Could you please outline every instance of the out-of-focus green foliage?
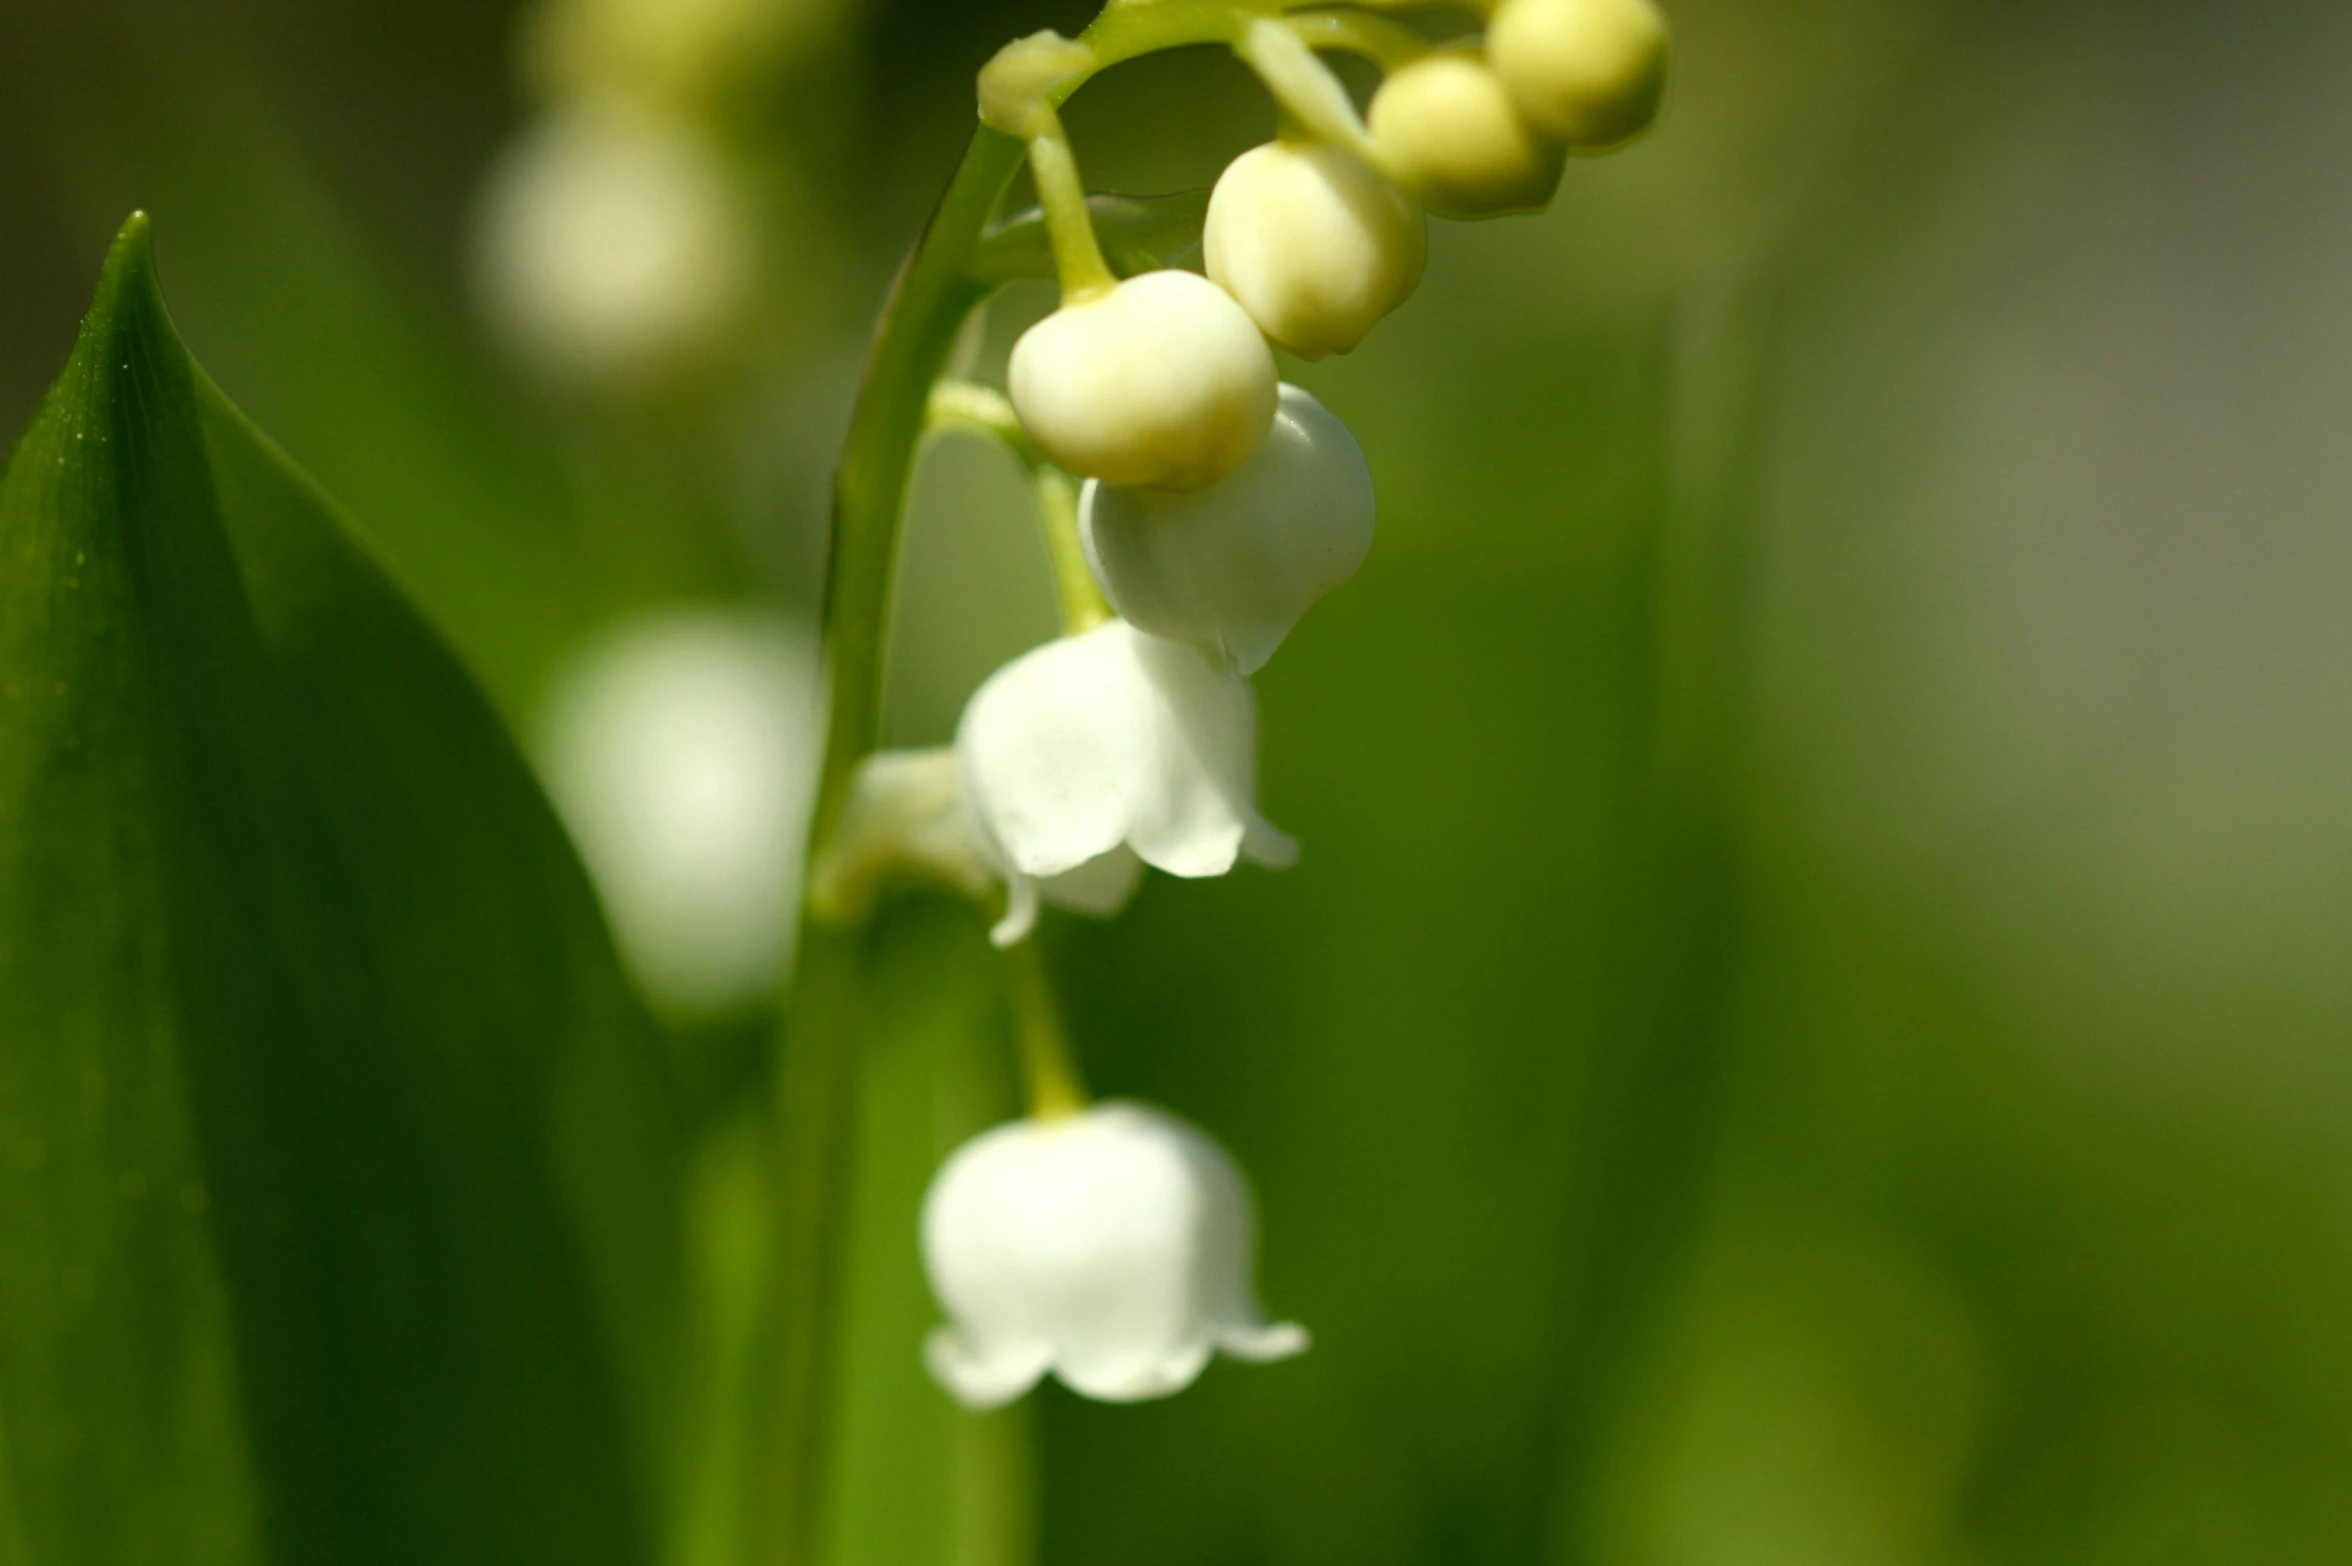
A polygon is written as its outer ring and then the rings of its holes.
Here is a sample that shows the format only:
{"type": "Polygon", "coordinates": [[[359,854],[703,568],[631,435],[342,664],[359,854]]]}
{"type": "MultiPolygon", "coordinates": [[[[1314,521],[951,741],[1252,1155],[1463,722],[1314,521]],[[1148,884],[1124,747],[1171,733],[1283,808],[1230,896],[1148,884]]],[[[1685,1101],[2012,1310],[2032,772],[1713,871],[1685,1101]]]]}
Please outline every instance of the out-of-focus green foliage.
{"type": "Polygon", "coordinates": [[[677,1329],[669,1140],[655,1040],[624,988],[571,851],[490,710],[318,491],[229,406],[182,349],[157,292],[144,217],[118,238],[73,358],[0,481],[0,1297],[0,1555],[17,1562],[641,1562],[651,1557],[677,1329]]]}

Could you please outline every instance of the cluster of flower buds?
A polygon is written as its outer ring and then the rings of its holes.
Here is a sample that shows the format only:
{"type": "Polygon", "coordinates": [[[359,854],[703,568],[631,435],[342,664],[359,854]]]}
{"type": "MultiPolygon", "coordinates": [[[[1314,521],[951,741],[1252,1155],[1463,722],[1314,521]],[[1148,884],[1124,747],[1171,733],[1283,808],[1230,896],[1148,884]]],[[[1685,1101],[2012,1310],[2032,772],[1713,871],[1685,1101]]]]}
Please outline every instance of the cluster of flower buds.
{"type": "Polygon", "coordinates": [[[1553,197],[1568,153],[1606,151],[1641,133],[1655,115],[1665,80],[1668,31],[1652,0],[1502,0],[1481,43],[1451,46],[1405,64],[1388,76],[1369,104],[1369,130],[1385,168],[1430,212],[1451,218],[1474,219],[1542,208],[1553,197]]]}
{"type": "MultiPolygon", "coordinates": [[[[951,752],[872,757],[813,876],[815,906],[853,916],[893,870],[964,888],[1001,881],[1000,946],[1028,937],[1043,901],[1102,916],[1122,908],[1148,865],[1182,878],[1222,875],[1243,859],[1281,867],[1297,850],[1256,808],[1256,711],[1249,683],[1311,605],[1358,570],[1373,540],[1374,488],[1358,442],[1313,395],[1278,378],[1276,347],[1308,359],[1350,351],[1417,287],[1426,255],[1424,213],[1471,219],[1543,206],[1570,151],[1618,145],[1648,124],[1661,95],[1667,31],[1651,0],[1501,0],[1484,41],[1438,46],[1374,13],[1233,11],[1227,40],[1278,98],[1284,135],[1233,160],[1210,194],[1201,237],[1206,274],[1164,267],[1117,278],[1105,263],[1053,98],[1093,67],[1086,46],[1046,33],[1010,46],[982,77],[982,117],[1026,141],[1062,286],[1062,303],[1016,342],[1001,433],[1037,468],[1084,481],[1067,519],[1089,582],[1064,602],[1104,606],[992,675],[968,701],[951,752]],[[1387,72],[1364,117],[1315,52],[1332,47],[1369,55],[1387,72]]],[[[933,1338],[933,1371],[956,1396],[983,1406],[1017,1396],[1049,1369],[1085,1394],[1122,1400],[1187,1385],[1215,1348],[1261,1360],[1303,1349],[1303,1331],[1263,1324],[1247,1286],[1252,1225],[1242,1178],[1208,1138],[1150,1109],[1060,1100],[967,1145],[941,1171],[924,1214],[925,1259],[952,1323],[933,1338]]]]}

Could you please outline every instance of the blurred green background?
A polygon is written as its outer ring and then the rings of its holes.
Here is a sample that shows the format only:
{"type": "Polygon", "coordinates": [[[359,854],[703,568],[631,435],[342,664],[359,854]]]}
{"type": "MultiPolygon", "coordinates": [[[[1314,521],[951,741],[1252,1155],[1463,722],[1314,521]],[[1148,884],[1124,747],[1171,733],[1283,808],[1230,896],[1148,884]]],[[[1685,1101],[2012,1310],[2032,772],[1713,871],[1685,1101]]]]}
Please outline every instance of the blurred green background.
{"type": "MultiPolygon", "coordinates": [[[[923,1381],[913,1213],[932,1160],[1004,1094],[972,917],[919,902],[893,916],[885,1037],[869,1062],[836,1552],[845,1566],[984,1560],[1027,1531],[1022,1430],[1036,1421],[1036,1556],[1044,1562],[1854,1566],[1941,1562],[2343,1562],[2352,1551],[2352,467],[2352,9],[2291,0],[1679,0],[1677,74],[1662,127],[1625,156],[1576,165],[1546,217],[1436,229],[1422,292],[1352,357],[1294,369],[1362,438],[1381,494],[1380,540],[1360,579],[1315,611],[1260,680],[1266,811],[1307,845],[1295,872],[1148,887],[1122,920],[1047,932],[1097,1089],[1160,1101],[1225,1139],[1259,1189],[1267,1303],[1315,1329],[1313,1354],[1138,1408],[1092,1407],[1051,1388],[1029,1410],[968,1422],[923,1381]]],[[[692,108],[745,196],[753,301],[685,363],[586,383],[516,353],[479,280],[485,191],[504,149],[574,92],[542,16],[445,0],[0,0],[0,429],[18,430],[64,359],[108,236],[132,206],[149,208],[180,327],[221,385],[360,518],[532,747],[573,657],[631,614],[677,604],[813,606],[827,472],[872,314],[970,124],[969,73],[1008,36],[1086,18],[1067,4],[764,0],[794,21],[692,108]]],[[[926,461],[904,571],[891,726],[901,742],[940,742],[976,680],[1051,629],[1051,600],[1015,476],[992,452],[945,444],[926,461]]],[[[1089,87],[1068,116],[1092,185],[1141,192],[1205,184],[1272,116],[1229,61],[1153,59],[1089,87]]],[[[678,1048],[722,1101],[756,1014],[682,1019],[678,1048]]],[[[1013,294],[974,351],[985,365],[1042,299],[1013,294]]]]}

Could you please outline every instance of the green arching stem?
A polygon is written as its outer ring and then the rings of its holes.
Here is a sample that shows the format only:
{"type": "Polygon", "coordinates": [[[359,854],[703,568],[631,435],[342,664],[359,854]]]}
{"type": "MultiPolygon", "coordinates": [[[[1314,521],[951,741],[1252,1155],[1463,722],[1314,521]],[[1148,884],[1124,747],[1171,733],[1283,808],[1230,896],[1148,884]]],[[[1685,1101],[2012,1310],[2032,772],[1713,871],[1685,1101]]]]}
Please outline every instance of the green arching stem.
{"type": "Polygon", "coordinates": [[[1063,633],[1076,634],[1108,621],[1113,614],[1095,581],[1080,538],[1077,481],[1046,459],[1020,424],[1009,400],[997,390],[974,382],[943,381],[932,390],[928,418],[931,427],[964,429],[999,443],[1021,463],[1030,484],[1043,539],[1055,577],[1063,633]]]}
{"type": "Polygon", "coordinates": [[[811,841],[822,841],[837,816],[858,762],[876,746],[887,612],[904,505],[932,386],[940,377],[966,316],[985,297],[986,288],[970,279],[970,264],[984,230],[1022,161],[1021,142],[983,127],[976,130],[946,193],[893,291],[864,376],[838,474],[822,630],[831,686],[827,741],[811,841]]]}
{"type": "Polygon", "coordinates": [[[1285,19],[1284,25],[1311,49],[1344,51],[1367,58],[1385,72],[1391,72],[1429,53],[1434,46],[1424,35],[1387,17],[1356,11],[1317,11],[1296,12],[1285,19]]]}
{"type": "Polygon", "coordinates": [[[1083,1110],[1089,1103],[1044,962],[1035,939],[1019,941],[1005,956],[1009,1000],[1031,1118],[1042,1121],[1067,1117],[1083,1110]]]}
{"type": "Polygon", "coordinates": [[[1376,167],[1381,161],[1346,88],[1284,19],[1253,18],[1232,42],[1233,52],[1257,74],[1286,116],[1317,139],[1339,146],[1376,167]]]}
{"type": "Polygon", "coordinates": [[[1069,142],[1052,104],[1040,99],[1027,115],[1028,159],[1046,223],[1065,307],[1108,295],[1118,286],[1095,235],[1083,183],[1069,142]]]}
{"type": "MultiPolygon", "coordinates": [[[[765,1273],[771,1290],[747,1441],[750,1476],[739,1557],[745,1566],[816,1566],[821,1558],[840,1331],[840,1281],[858,1053],[867,998],[868,949],[863,931],[830,927],[803,911],[793,984],[773,1076],[774,1218],[765,1273]]],[[[829,680],[827,738],[810,841],[823,844],[839,818],[858,764],[877,744],[887,614],[905,501],[929,399],[965,319],[987,291],[971,277],[970,261],[1022,158],[1020,142],[984,127],[976,131],[936,212],[893,289],[865,374],[836,481],[823,633],[829,680]]]]}

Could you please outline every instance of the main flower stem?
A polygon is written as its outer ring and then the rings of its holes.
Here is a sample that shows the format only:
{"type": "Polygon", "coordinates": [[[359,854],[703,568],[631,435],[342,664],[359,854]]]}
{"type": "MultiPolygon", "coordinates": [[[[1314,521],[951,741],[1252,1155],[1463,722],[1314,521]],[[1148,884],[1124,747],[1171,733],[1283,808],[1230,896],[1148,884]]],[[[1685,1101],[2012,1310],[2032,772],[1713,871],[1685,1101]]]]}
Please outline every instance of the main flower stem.
{"type": "MultiPolygon", "coordinates": [[[[759,1365],[767,1391],[753,1432],[742,1557],[747,1566],[816,1566],[822,1550],[840,1339],[840,1270],[846,1230],[859,1046],[866,1031],[869,949],[864,931],[826,925],[803,914],[795,976],[774,1072],[775,1219],[767,1275],[773,1292],[759,1365]]],[[[1022,157],[1019,141],[983,127],[977,130],[932,220],[894,287],[865,373],[836,483],[823,630],[830,690],[826,745],[811,840],[823,843],[841,815],[858,762],[875,748],[879,732],[882,660],[902,515],[930,395],[964,320],[986,291],[970,276],[972,255],[1022,157]]]]}

